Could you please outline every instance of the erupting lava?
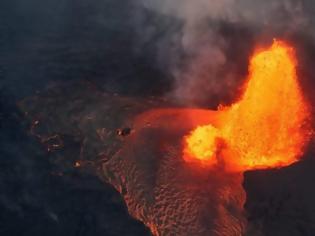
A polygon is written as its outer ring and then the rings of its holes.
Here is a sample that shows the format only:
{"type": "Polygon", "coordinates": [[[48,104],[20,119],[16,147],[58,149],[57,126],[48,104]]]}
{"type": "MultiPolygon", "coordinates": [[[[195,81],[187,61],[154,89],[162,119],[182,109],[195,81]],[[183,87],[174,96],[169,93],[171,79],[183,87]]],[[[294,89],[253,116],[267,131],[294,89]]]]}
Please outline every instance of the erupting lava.
{"type": "Polygon", "coordinates": [[[199,162],[206,166],[214,166],[222,163],[226,169],[235,171],[271,167],[278,167],[285,166],[297,161],[310,137],[310,131],[308,123],[310,116],[308,106],[303,97],[297,81],[296,66],[296,61],[294,50],[281,41],[275,41],[269,49],[258,52],[252,57],[250,63],[248,80],[243,94],[240,100],[230,106],[219,109],[218,123],[198,127],[184,138],[184,159],[188,162],[199,162]]]}

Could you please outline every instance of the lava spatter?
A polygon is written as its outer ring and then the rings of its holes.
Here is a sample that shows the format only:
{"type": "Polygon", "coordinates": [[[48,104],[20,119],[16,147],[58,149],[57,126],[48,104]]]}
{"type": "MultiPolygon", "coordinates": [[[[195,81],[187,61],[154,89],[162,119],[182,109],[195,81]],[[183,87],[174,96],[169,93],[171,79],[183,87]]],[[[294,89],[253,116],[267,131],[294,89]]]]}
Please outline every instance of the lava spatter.
{"type": "Polygon", "coordinates": [[[288,165],[294,163],[301,156],[302,152],[310,137],[310,131],[308,123],[310,119],[310,115],[307,104],[302,95],[298,82],[296,68],[297,64],[293,48],[280,41],[274,41],[273,45],[269,48],[258,52],[254,54],[250,61],[249,74],[243,94],[240,100],[228,107],[221,108],[218,124],[214,126],[211,125],[199,126],[185,137],[184,160],[198,160],[204,165],[210,166],[216,164],[215,160],[219,159],[223,160],[227,169],[234,171],[239,171],[271,167],[279,167],[288,165]],[[223,140],[225,145],[219,147],[218,139],[223,140]]]}
{"type": "MultiPolygon", "coordinates": [[[[130,214],[148,227],[154,235],[206,236],[210,235],[217,236],[244,235],[247,227],[247,221],[244,206],[246,195],[243,185],[243,170],[265,167],[284,166],[296,161],[308,140],[307,120],[309,116],[307,105],[298,86],[295,68],[296,63],[292,49],[281,42],[275,42],[274,46],[254,55],[251,61],[250,71],[243,95],[240,99],[229,107],[225,107],[216,111],[195,109],[171,108],[161,109],[171,105],[159,101],[154,105],[146,100],[107,95],[102,92],[97,93],[88,86],[81,86],[67,90],[50,92],[47,96],[24,102],[22,107],[32,119],[41,118],[41,124],[45,126],[40,129],[34,129],[34,136],[38,131],[41,137],[48,137],[53,133],[63,133],[82,141],[80,148],[80,161],[86,160],[93,161],[93,169],[87,171],[94,171],[105,181],[113,186],[122,196],[130,214]],[[183,141],[196,133],[197,137],[184,147],[187,155],[183,157],[183,141]],[[123,132],[126,127],[130,127],[132,132],[123,132]],[[195,146],[202,155],[196,155],[195,146]],[[82,107],[82,99],[85,99],[86,106],[82,107]],[[57,98],[63,97],[63,104],[57,98]],[[201,144],[206,147],[197,147],[201,144]]],[[[80,170],[87,168],[82,164],[80,170]]],[[[70,156],[64,155],[65,161],[70,156]]]]}

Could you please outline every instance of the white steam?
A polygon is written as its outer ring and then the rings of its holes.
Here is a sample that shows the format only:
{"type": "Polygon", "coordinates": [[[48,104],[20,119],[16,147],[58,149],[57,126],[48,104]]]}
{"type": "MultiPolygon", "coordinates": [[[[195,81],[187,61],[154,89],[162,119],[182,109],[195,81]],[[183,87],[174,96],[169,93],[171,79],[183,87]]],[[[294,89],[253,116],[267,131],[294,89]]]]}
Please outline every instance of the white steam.
{"type": "MultiPolygon", "coordinates": [[[[222,96],[234,96],[232,94],[239,85],[238,76],[233,65],[237,65],[238,61],[231,61],[226,51],[237,47],[240,42],[233,42],[221,33],[219,29],[221,24],[232,24],[241,26],[249,31],[259,34],[259,32],[270,33],[270,37],[276,37],[269,32],[284,33],[298,30],[308,25],[308,19],[304,12],[305,7],[302,0],[281,0],[275,1],[267,0],[263,1],[253,0],[137,0],[146,9],[160,15],[161,19],[169,17],[181,23],[181,30],[174,30],[166,33],[156,41],[157,49],[158,61],[165,64],[170,63],[170,72],[175,79],[174,90],[171,94],[179,101],[186,104],[191,105],[201,104],[211,98],[215,98],[222,99],[222,96]],[[174,44],[180,45],[180,50],[176,49],[169,45],[170,40],[174,44]]],[[[244,38],[241,43],[245,45],[250,43],[249,39],[244,38]]],[[[151,37],[145,35],[144,31],[140,31],[143,37],[151,37]]],[[[141,29],[147,28],[144,25],[140,25],[141,29]]],[[[241,54],[243,52],[235,52],[241,54]]]]}

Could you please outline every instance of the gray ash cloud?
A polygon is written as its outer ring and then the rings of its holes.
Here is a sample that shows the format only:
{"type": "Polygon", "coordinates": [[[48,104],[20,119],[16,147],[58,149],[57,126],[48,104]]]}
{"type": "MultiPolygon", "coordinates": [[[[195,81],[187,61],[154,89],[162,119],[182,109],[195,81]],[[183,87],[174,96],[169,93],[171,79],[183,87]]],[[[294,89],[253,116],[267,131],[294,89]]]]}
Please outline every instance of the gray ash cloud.
{"type": "Polygon", "coordinates": [[[286,39],[293,35],[302,33],[312,37],[314,32],[311,27],[313,20],[313,12],[314,4],[310,1],[291,0],[271,1],[228,0],[220,1],[199,0],[195,1],[165,0],[160,1],[156,0],[146,1],[133,1],[138,10],[135,24],[138,35],[138,48],[150,48],[153,52],[157,64],[169,77],[174,79],[171,90],[168,95],[174,98],[180,103],[187,105],[203,105],[214,107],[219,103],[228,103],[237,97],[242,79],[246,77],[248,58],[253,49],[257,45],[269,43],[275,38],[286,39]]]}

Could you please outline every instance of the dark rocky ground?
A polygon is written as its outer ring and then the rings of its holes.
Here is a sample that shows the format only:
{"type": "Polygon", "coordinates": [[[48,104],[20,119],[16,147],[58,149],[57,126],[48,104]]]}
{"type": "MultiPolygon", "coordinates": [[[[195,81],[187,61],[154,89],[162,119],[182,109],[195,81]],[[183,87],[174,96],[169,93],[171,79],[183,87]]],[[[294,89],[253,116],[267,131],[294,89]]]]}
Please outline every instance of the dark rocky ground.
{"type": "Polygon", "coordinates": [[[82,173],[71,167],[73,159],[79,154],[79,143],[70,139],[66,145],[67,149],[63,155],[50,155],[27,131],[30,125],[23,121],[23,116],[16,108],[14,104],[8,103],[5,97],[1,97],[1,143],[0,151],[1,155],[0,166],[1,170],[0,185],[0,235],[20,235],[149,235],[148,230],[140,223],[130,217],[120,196],[112,187],[103,183],[96,177],[88,173],[82,173]]]}
{"type": "MultiPolygon", "coordinates": [[[[47,161],[55,168],[55,172],[63,180],[67,180],[68,171],[76,173],[81,177],[87,174],[102,176],[103,172],[102,166],[123,148],[124,139],[115,132],[117,128],[124,128],[124,124],[131,120],[138,114],[149,109],[170,106],[164,101],[156,98],[146,99],[132,98],[110,95],[102,92],[87,82],[82,82],[65,87],[58,87],[39,95],[26,99],[19,103],[20,110],[25,111],[24,117],[30,121],[31,132],[43,146],[47,150],[51,150],[47,161]],[[80,167],[74,167],[78,160],[80,167]]],[[[251,171],[244,173],[244,181],[243,186],[246,192],[245,208],[249,225],[247,235],[277,235],[312,235],[315,231],[315,193],[313,185],[315,164],[312,147],[306,153],[302,161],[281,169],[251,171]]]]}
{"type": "MultiPolygon", "coordinates": [[[[0,114],[0,235],[6,236],[23,235],[149,235],[148,230],[140,223],[130,217],[120,196],[111,186],[101,183],[99,179],[88,173],[82,173],[68,166],[73,166],[72,162],[78,155],[80,143],[68,136],[66,160],[48,153],[29,132],[30,125],[17,107],[17,102],[23,98],[34,94],[57,84],[65,84],[80,80],[92,80],[96,86],[106,88],[112,92],[129,93],[147,92],[154,93],[154,83],[160,84],[156,70],[148,65],[146,59],[132,52],[130,44],[132,40],[131,27],[126,20],[130,12],[130,7],[126,1],[25,1],[1,1],[0,6],[0,114]],[[141,79],[151,73],[151,81],[141,79]]],[[[157,88],[164,87],[163,82],[157,88]]]]}
{"type": "MultiPolygon", "coordinates": [[[[56,102],[61,104],[72,95],[79,97],[87,91],[72,86],[79,81],[84,81],[84,88],[90,86],[99,91],[103,91],[136,97],[154,95],[159,95],[170,87],[167,77],[156,66],[151,54],[153,49],[149,41],[140,51],[133,44],[133,30],[130,20],[133,16],[132,5],[127,1],[120,0],[66,1],[15,0],[13,1],[1,1],[0,6],[0,185],[0,235],[94,235],[149,235],[149,231],[140,223],[130,217],[120,195],[112,187],[101,182],[93,173],[95,166],[88,167],[90,162],[97,157],[98,148],[103,148],[94,142],[97,136],[93,136],[83,143],[83,133],[77,133],[79,138],[69,135],[77,130],[69,130],[72,126],[63,125],[58,137],[44,140],[46,145],[40,144],[38,137],[31,134],[32,120],[25,119],[25,115],[18,106],[19,102],[26,97],[47,96],[46,88],[68,88],[68,91],[60,91],[60,97],[51,99],[51,105],[56,102]],[[85,171],[74,166],[79,157],[83,156],[85,171]],[[83,153],[81,148],[84,143],[87,153],[83,153]]],[[[303,161],[281,170],[252,171],[245,174],[244,186],[247,193],[246,207],[252,230],[248,235],[255,235],[258,231],[266,235],[314,235],[315,230],[314,175],[315,164],[311,150],[303,161]]],[[[96,102],[77,99],[74,109],[79,109],[83,112],[94,111],[89,105],[96,102]]],[[[55,114],[43,105],[35,111],[41,111],[48,117],[55,114]]],[[[86,122],[84,126],[87,132],[93,129],[93,125],[86,122]]],[[[138,112],[146,108],[146,104],[141,104],[138,112]]],[[[79,110],[72,110],[69,114],[77,114],[79,110]]],[[[312,92],[313,86],[308,86],[312,92]]]]}
{"type": "Polygon", "coordinates": [[[314,157],[314,153],[310,152],[304,160],[291,166],[278,170],[271,170],[253,171],[245,173],[244,185],[247,195],[247,199],[245,207],[248,213],[248,220],[253,227],[262,231],[264,235],[314,235],[315,229],[315,207],[314,200],[315,196],[314,181],[314,170],[315,166],[314,157]]]}

